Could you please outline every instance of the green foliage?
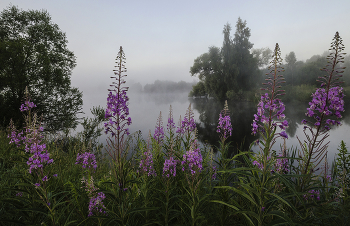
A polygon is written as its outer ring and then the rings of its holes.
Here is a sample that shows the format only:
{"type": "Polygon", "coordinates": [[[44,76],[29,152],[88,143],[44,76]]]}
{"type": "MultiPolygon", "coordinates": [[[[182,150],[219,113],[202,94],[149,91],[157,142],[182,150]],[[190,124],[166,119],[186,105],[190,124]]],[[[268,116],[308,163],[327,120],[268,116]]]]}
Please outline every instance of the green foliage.
{"type": "Polygon", "coordinates": [[[23,126],[24,121],[21,112],[18,110],[24,97],[24,93],[25,87],[28,87],[32,101],[37,105],[38,115],[43,114],[46,123],[45,130],[50,131],[62,131],[71,128],[75,128],[78,123],[77,113],[80,113],[82,106],[82,93],[76,88],[70,87],[70,77],[72,69],[76,66],[76,60],[74,54],[67,49],[67,42],[65,33],[60,30],[57,24],[53,23],[49,14],[45,11],[23,11],[14,6],[10,6],[2,11],[0,17],[0,109],[0,126],[4,128],[9,124],[11,117],[17,127],[23,126]]]}
{"type": "Polygon", "coordinates": [[[338,150],[339,152],[335,160],[334,171],[335,175],[338,175],[337,181],[338,179],[339,183],[343,185],[345,189],[346,188],[349,189],[350,185],[350,152],[348,152],[346,145],[346,143],[342,140],[339,146],[338,150]]]}
{"type": "Polygon", "coordinates": [[[204,82],[201,81],[196,84],[192,86],[192,89],[190,93],[189,94],[190,98],[192,96],[205,96],[206,94],[206,92],[204,82]]]}
{"type": "Polygon", "coordinates": [[[94,118],[83,118],[83,122],[81,123],[83,127],[83,131],[77,134],[79,135],[77,136],[81,135],[84,141],[85,147],[94,152],[98,149],[102,149],[102,146],[98,144],[98,139],[102,134],[103,128],[100,127],[100,124],[105,121],[106,121],[105,116],[105,110],[101,107],[100,106],[96,107],[94,106],[91,110],[92,115],[93,114],[94,118]]]}
{"type": "MultiPolygon", "coordinates": [[[[243,21],[239,18],[236,24],[236,31],[232,40],[230,33],[231,29],[230,24],[226,24],[223,29],[224,39],[222,49],[213,46],[208,48],[210,50],[194,60],[194,63],[190,70],[191,75],[193,76],[197,75],[200,80],[204,86],[205,92],[206,93],[220,100],[224,100],[228,98],[235,98],[239,99],[243,91],[249,90],[253,89],[256,85],[259,74],[258,69],[258,60],[249,52],[253,45],[253,44],[249,42],[250,30],[247,26],[245,21],[243,21]]],[[[195,89],[200,88],[195,86],[194,89],[195,89]]]]}

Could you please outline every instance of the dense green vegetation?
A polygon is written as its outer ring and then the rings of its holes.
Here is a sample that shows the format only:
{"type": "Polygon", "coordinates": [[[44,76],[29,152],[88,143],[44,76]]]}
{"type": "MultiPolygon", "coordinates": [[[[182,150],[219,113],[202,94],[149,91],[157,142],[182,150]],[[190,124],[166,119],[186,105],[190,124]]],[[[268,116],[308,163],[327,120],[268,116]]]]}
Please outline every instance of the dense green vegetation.
{"type": "Polygon", "coordinates": [[[37,11],[33,10],[25,11],[21,10],[14,6],[10,6],[2,11],[0,15],[0,116],[0,128],[6,128],[9,124],[11,119],[18,128],[23,125],[24,121],[22,115],[18,110],[25,96],[24,93],[25,88],[28,87],[32,100],[36,103],[38,112],[45,118],[45,130],[53,132],[62,131],[74,128],[78,125],[78,113],[80,113],[82,108],[82,93],[77,88],[71,87],[70,81],[71,72],[76,65],[76,58],[73,53],[67,47],[67,41],[65,33],[60,30],[57,24],[52,23],[50,16],[47,11],[37,11]]]}

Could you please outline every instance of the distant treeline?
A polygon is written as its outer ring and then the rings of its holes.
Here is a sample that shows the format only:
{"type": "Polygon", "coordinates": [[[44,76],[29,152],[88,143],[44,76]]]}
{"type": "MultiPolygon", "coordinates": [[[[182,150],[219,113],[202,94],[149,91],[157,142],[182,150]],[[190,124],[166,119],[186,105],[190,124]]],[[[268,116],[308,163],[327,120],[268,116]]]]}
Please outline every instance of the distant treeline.
{"type": "Polygon", "coordinates": [[[163,81],[157,80],[152,84],[146,84],[142,89],[142,85],[139,83],[137,83],[130,85],[130,90],[135,92],[154,93],[175,93],[173,92],[181,93],[185,92],[188,93],[192,90],[192,86],[196,84],[197,83],[191,83],[183,81],[176,82],[170,81],[163,81]]]}
{"type": "MultiPolygon", "coordinates": [[[[312,85],[319,86],[318,77],[322,77],[327,73],[321,70],[323,68],[328,64],[327,55],[329,55],[329,51],[325,51],[322,55],[315,55],[305,61],[297,61],[294,51],[286,55],[285,59],[287,63],[283,65],[285,71],[281,73],[285,79],[286,83],[283,85],[289,85],[293,86],[298,85],[312,85]]],[[[350,55],[346,55],[342,66],[347,67],[344,71],[343,76],[341,80],[345,82],[344,86],[350,86],[350,55]]],[[[267,73],[267,68],[263,71],[267,73]]]]}

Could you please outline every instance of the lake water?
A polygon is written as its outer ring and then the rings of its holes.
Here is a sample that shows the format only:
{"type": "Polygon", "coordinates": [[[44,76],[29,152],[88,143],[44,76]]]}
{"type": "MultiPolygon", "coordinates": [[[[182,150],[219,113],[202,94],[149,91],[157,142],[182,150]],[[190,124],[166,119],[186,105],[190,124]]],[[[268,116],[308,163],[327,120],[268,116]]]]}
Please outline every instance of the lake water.
{"type": "MultiPolygon", "coordinates": [[[[131,132],[141,131],[146,140],[150,129],[153,135],[158,116],[162,112],[163,124],[166,128],[170,104],[172,107],[174,120],[177,124],[180,116],[184,116],[189,105],[191,104],[198,129],[198,138],[203,143],[208,143],[214,146],[218,145],[219,136],[216,131],[219,113],[223,108],[223,104],[212,99],[196,99],[188,98],[186,93],[163,93],[153,94],[131,93],[129,102],[130,115],[133,124],[129,127],[131,132]]],[[[251,124],[253,120],[253,116],[256,112],[256,107],[257,103],[247,102],[228,102],[233,130],[232,136],[229,140],[233,147],[238,147],[245,139],[244,148],[247,149],[251,143],[259,137],[251,135],[251,124]]],[[[294,147],[299,147],[298,136],[302,141],[306,138],[303,132],[303,127],[300,123],[302,119],[306,118],[305,114],[308,103],[300,103],[288,104],[287,102],[286,107],[285,114],[289,124],[287,131],[289,137],[286,141],[287,148],[294,147]]],[[[345,111],[341,121],[343,125],[332,128],[329,133],[330,135],[327,141],[330,141],[328,152],[328,160],[332,161],[342,139],[350,146],[350,120],[349,111],[345,111]]],[[[278,151],[283,143],[282,139],[278,138],[276,143],[273,148],[278,151]]],[[[100,140],[103,144],[106,139],[106,135],[103,135],[100,140]]],[[[106,100],[107,93],[104,97],[100,97],[102,102],[106,100]]],[[[258,150],[257,145],[252,149],[258,150]]]]}

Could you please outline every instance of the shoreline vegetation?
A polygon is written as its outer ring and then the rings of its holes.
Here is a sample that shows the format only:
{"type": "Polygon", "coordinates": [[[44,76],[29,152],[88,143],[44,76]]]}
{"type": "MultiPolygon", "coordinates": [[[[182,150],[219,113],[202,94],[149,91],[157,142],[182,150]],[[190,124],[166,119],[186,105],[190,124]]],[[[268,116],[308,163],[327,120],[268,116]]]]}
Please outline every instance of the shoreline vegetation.
{"type": "Polygon", "coordinates": [[[337,78],[341,77],[344,67],[338,65],[344,58],[342,41],[337,31],[331,43],[331,51],[328,59],[333,64],[327,64],[319,86],[312,87],[300,86],[300,94],[297,87],[288,93],[289,87],[285,88],[279,44],[275,46],[266,81],[263,85],[264,92],[255,97],[258,104],[250,132],[260,136],[256,143],[261,148],[258,153],[242,148],[233,156],[228,153],[231,144],[228,140],[233,130],[227,101],[217,117],[216,131],[219,135],[218,159],[214,159],[213,148],[209,146],[199,147],[197,128],[194,119],[191,104],[177,125],[174,121],[171,105],[167,116],[159,114],[154,131],[150,131],[148,139],[142,139],[138,133],[130,134],[129,130],[132,120],[129,115],[129,100],[126,82],[125,54],[121,46],[116,59],[116,67],[107,99],[107,109],[95,109],[95,121],[84,121],[86,130],[77,137],[70,137],[64,142],[45,136],[44,123],[35,110],[37,106],[30,98],[29,91],[25,90],[25,99],[19,109],[25,117],[25,127],[18,130],[12,122],[6,131],[0,131],[0,225],[170,225],[348,225],[350,214],[350,154],[344,141],[340,143],[335,161],[331,164],[327,162],[328,137],[331,125],[338,125],[344,108],[344,91],[337,78]],[[287,93],[287,97],[294,99],[296,94],[303,98],[310,90],[312,94],[303,122],[305,137],[296,150],[285,146],[277,149],[274,145],[277,139],[289,139],[285,131],[289,124],[284,115],[285,107],[281,94],[287,93]],[[109,135],[107,148],[92,142],[103,129],[109,135]],[[106,156],[101,154],[103,147],[107,152],[106,156]],[[103,128],[97,126],[103,122],[103,128]]]}

